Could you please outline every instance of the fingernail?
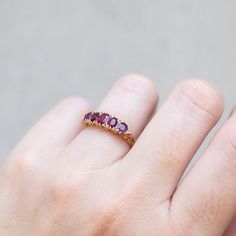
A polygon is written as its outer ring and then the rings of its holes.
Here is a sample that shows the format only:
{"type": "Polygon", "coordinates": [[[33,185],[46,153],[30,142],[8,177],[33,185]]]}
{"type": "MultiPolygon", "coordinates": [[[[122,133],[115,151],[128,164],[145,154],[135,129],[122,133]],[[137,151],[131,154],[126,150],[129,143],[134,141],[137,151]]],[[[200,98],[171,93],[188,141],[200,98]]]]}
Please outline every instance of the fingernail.
{"type": "Polygon", "coordinates": [[[229,119],[236,111],[236,105],[234,105],[234,106],[230,114],[229,115],[229,119]]]}

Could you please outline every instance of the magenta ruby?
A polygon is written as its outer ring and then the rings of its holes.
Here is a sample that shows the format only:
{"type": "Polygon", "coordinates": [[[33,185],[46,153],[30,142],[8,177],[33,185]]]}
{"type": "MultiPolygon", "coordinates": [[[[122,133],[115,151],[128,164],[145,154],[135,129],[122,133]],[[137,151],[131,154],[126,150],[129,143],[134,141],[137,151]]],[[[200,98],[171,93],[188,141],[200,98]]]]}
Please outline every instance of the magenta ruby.
{"type": "Polygon", "coordinates": [[[92,121],[92,122],[97,120],[99,116],[99,113],[97,112],[95,113],[93,113],[90,120],[92,121]]]}
{"type": "Polygon", "coordinates": [[[102,113],[97,119],[98,123],[103,124],[107,124],[108,121],[110,117],[109,114],[105,113],[102,113]]]}
{"type": "Polygon", "coordinates": [[[125,133],[128,129],[128,127],[123,121],[122,123],[118,123],[116,127],[121,133],[125,133]]]}
{"type": "Polygon", "coordinates": [[[84,117],[84,120],[91,120],[92,116],[92,113],[91,112],[87,113],[84,117]]]}
{"type": "Polygon", "coordinates": [[[118,122],[117,119],[118,118],[113,117],[111,118],[110,118],[107,124],[111,127],[112,127],[112,128],[116,126],[118,122]]]}

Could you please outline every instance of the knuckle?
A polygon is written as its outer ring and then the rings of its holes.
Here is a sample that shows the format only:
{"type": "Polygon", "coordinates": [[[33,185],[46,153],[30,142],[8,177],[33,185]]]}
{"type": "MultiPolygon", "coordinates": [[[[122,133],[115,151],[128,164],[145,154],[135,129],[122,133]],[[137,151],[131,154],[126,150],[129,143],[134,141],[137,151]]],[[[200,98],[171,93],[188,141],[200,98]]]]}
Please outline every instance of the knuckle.
{"type": "Polygon", "coordinates": [[[150,96],[150,98],[153,98],[157,100],[159,96],[154,83],[153,81],[146,77],[138,74],[130,74],[128,75],[123,77],[116,82],[116,86],[125,91],[127,91],[136,94],[141,94],[146,95],[146,94],[150,96]]]}
{"type": "Polygon", "coordinates": [[[101,214],[102,215],[107,217],[108,218],[109,218],[114,215],[117,215],[119,211],[123,208],[120,206],[124,206],[128,204],[127,203],[125,196],[124,198],[124,194],[119,193],[115,191],[116,192],[110,192],[110,191],[105,194],[106,195],[102,194],[96,203],[96,207],[95,207],[101,214]],[[107,197],[107,193],[109,194],[109,198],[107,197]]]}
{"type": "Polygon", "coordinates": [[[137,183],[131,182],[124,188],[119,190],[119,191],[108,191],[105,195],[103,193],[95,204],[97,205],[93,208],[98,210],[99,214],[109,221],[111,224],[112,220],[118,220],[122,219],[129,209],[133,208],[135,204],[135,201],[140,193],[141,189],[140,183],[137,183]],[[108,192],[109,192],[109,197],[108,199],[107,195],[108,192]]]}
{"type": "Polygon", "coordinates": [[[206,82],[202,80],[194,79],[190,79],[192,80],[187,80],[180,83],[176,88],[176,89],[181,97],[182,98],[189,104],[190,104],[191,108],[197,108],[197,110],[202,112],[212,117],[217,118],[222,114],[224,106],[223,97],[218,90],[206,82]]]}
{"type": "Polygon", "coordinates": [[[12,182],[17,184],[18,183],[24,180],[29,176],[35,171],[35,163],[33,160],[26,156],[25,156],[18,158],[14,158],[11,160],[9,160],[9,162],[7,166],[6,167],[6,177],[12,182]]]}
{"type": "Polygon", "coordinates": [[[117,218],[117,208],[115,205],[115,203],[111,203],[110,201],[103,202],[105,201],[99,201],[99,204],[96,205],[96,207],[94,207],[94,217],[100,216],[99,232],[105,232],[108,226],[111,226],[115,221],[117,218]]]}
{"type": "Polygon", "coordinates": [[[112,230],[112,232],[116,232],[118,235],[122,234],[122,229],[117,228],[117,225],[121,225],[123,224],[128,212],[134,210],[134,204],[133,200],[129,200],[125,197],[124,196],[120,197],[115,197],[111,200],[107,200],[107,198],[104,199],[98,203],[94,209],[96,209],[95,212],[96,212],[94,216],[96,217],[99,216],[100,220],[99,226],[99,230],[96,231],[104,233],[101,235],[110,235],[110,230],[112,230]]]}
{"type": "Polygon", "coordinates": [[[53,203],[54,207],[56,205],[65,205],[72,201],[73,198],[75,198],[75,194],[77,190],[77,188],[74,188],[76,187],[67,183],[65,183],[60,185],[58,184],[53,185],[55,186],[51,186],[49,192],[50,202],[53,203]]]}
{"type": "Polygon", "coordinates": [[[123,231],[116,225],[121,225],[123,221],[123,217],[121,217],[118,213],[117,207],[110,201],[103,201],[105,200],[104,198],[102,202],[100,198],[96,203],[95,205],[92,205],[93,209],[92,215],[91,217],[97,220],[94,223],[94,231],[96,235],[121,235],[121,231],[123,231]]]}
{"type": "Polygon", "coordinates": [[[67,98],[66,98],[59,103],[59,106],[66,107],[77,107],[77,106],[81,108],[81,107],[90,108],[90,104],[85,98],[78,96],[72,96],[67,98]]]}
{"type": "Polygon", "coordinates": [[[48,194],[50,202],[53,206],[57,206],[66,205],[74,201],[78,195],[79,189],[83,189],[82,182],[83,181],[76,181],[62,173],[61,172],[59,176],[57,171],[56,176],[50,176],[50,180],[47,182],[49,183],[48,190],[48,194]]]}

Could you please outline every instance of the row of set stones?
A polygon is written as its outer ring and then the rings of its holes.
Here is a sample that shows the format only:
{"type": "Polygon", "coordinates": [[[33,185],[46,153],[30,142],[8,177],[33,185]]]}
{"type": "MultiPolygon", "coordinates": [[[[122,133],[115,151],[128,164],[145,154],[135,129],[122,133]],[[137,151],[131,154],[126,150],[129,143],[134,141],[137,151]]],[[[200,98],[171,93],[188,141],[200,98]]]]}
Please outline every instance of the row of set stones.
{"type": "Polygon", "coordinates": [[[87,123],[97,124],[111,129],[115,131],[123,134],[127,132],[128,131],[128,127],[126,123],[122,122],[120,122],[117,118],[106,113],[98,112],[88,112],[84,117],[84,122],[87,123]]]}

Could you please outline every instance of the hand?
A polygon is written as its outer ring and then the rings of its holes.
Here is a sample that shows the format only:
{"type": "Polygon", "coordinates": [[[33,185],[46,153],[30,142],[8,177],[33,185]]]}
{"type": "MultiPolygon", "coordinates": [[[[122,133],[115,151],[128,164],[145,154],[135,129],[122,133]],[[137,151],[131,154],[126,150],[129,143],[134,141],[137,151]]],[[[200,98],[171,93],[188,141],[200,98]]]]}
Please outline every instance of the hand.
{"type": "MultiPolygon", "coordinates": [[[[223,99],[217,90],[201,80],[191,80],[180,83],[171,94],[158,113],[154,115],[158,96],[153,83],[142,76],[130,75],[117,82],[97,110],[110,113],[125,121],[138,139],[131,150],[125,141],[109,132],[95,127],[84,127],[81,123],[84,114],[92,110],[87,102],[81,98],[70,98],[62,102],[41,120],[23,139],[12,152],[1,168],[0,183],[0,235],[28,236],[58,236],[62,235],[97,236],[115,235],[128,236],[213,236],[222,235],[234,217],[236,206],[236,117],[234,113],[218,132],[201,158],[179,185],[178,184],[188,164],[206,136],[219,119],[223,111],[223,99]]],[[[233,222],[225,235],[236,235],[233,222]]]]}

